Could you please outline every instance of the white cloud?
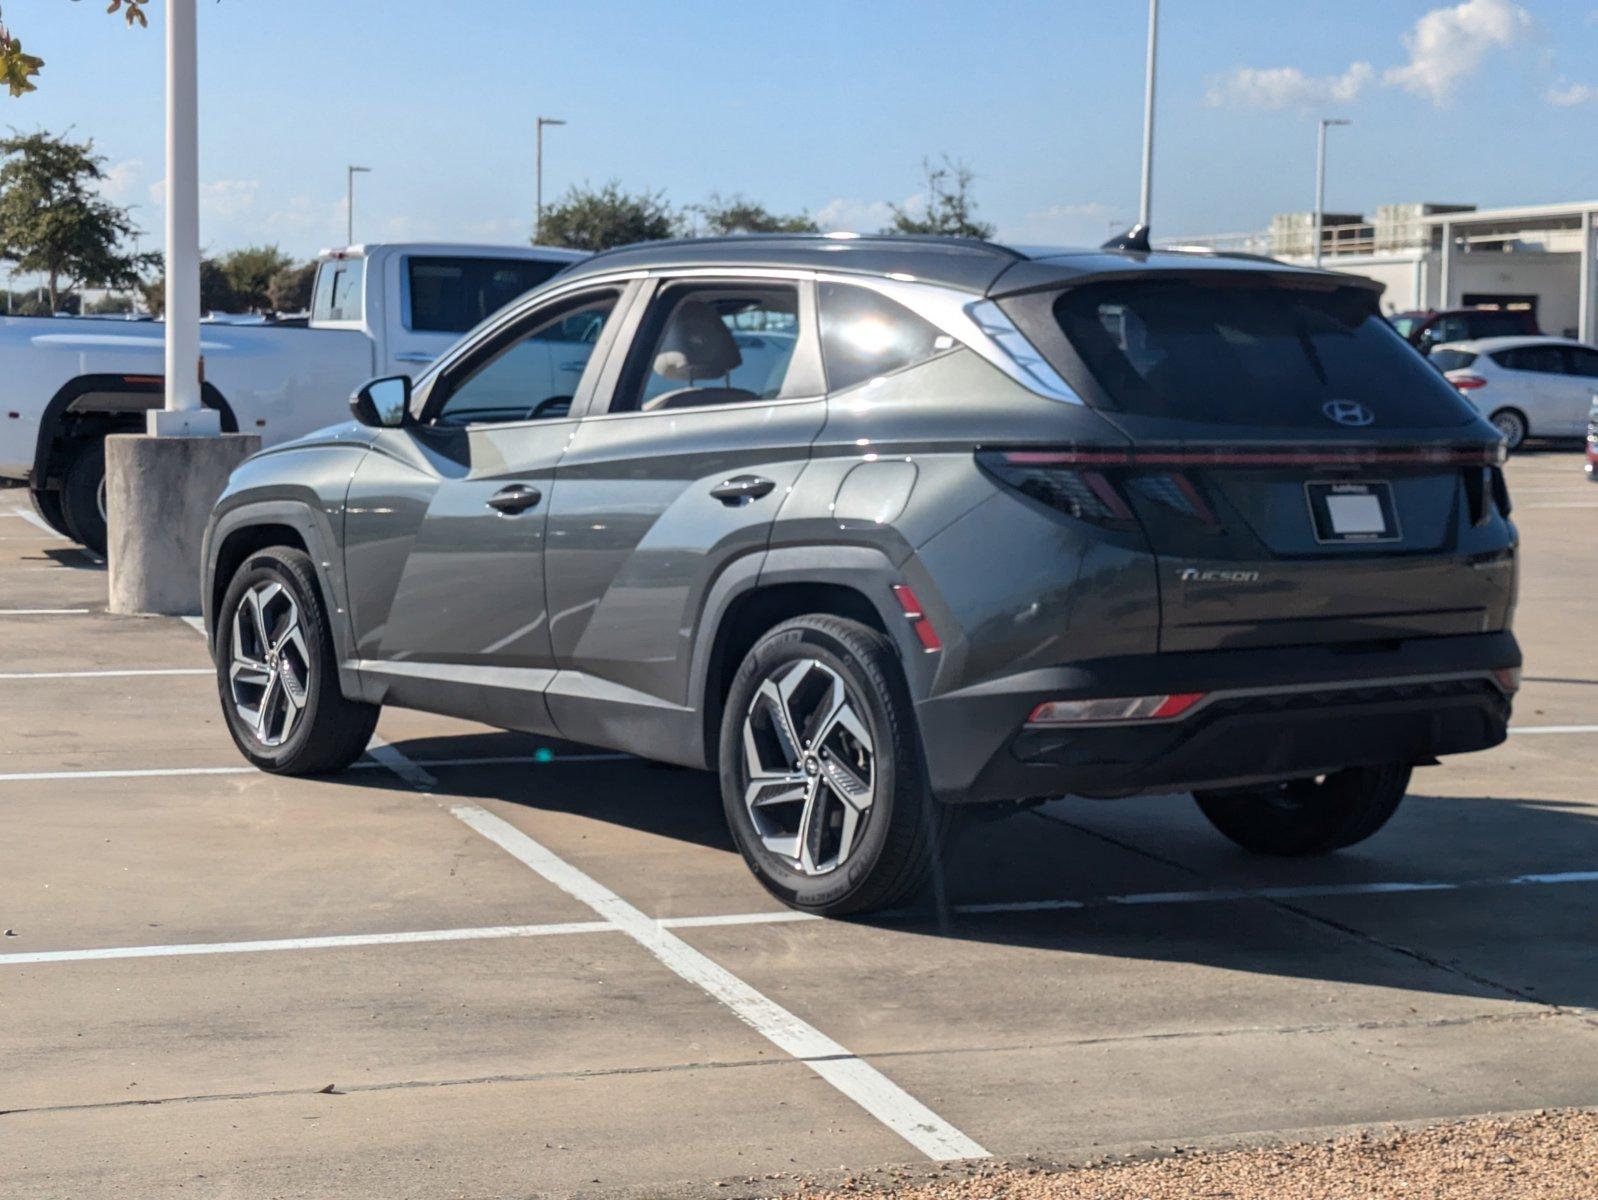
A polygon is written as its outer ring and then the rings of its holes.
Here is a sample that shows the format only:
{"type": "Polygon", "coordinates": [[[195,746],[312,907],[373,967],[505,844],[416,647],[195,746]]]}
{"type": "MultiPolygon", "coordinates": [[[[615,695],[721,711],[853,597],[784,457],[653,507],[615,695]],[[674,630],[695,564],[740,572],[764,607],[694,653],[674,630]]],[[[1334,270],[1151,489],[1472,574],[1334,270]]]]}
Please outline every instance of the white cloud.
{"type": "Polygon", "coordinates": [[[136,159],[117,162],[105,168],[100,190],[106,198],[117,203],[125,203],[128,198],[136,192],[143,176],[143,162],[136,159]]]}
{"type": "Polygon", "coordinates": [[[1403,40],[1410,56],[1407,64],[1386,71],[1383,82],[1391,86],[1399,86],[1439,106],[1451,97],[1458,85],[1479,68],[1490,50],[1511,47],[1531,31],[1534,21],[1525,9],[1506,0],[1466,0],[1456,6],[1433,9],[1422,16],[1403,40]]]}
{"type": "Polygon", "coordinates": [[[1544,95],[1549,103],[1557,107],[1572,107],[1598,100],[1598,86],[1581,83],[1566,83],[1560,82],[1549,87],[1544,95]]]}
{"type": "Polygon", "coordinates": [[[1124,213],[1098,201],[1072,204],[1058,204],[1027,213],[1017,221],[1005,224],[1000,230],[999,241],[1009,244],[1030,245],[1097,245],[1120,229],[1111,227],[1129,225],[1132,219],[1124,213]]]}
{"type": "MultiPolygon", "coordinates": [[[[226,179],[200,183],[200,209],[202,220],[209,218],[226,220],[243,215],[253,208],[263,184],[260,180],[231,180],[226,179]]],[[[151,202],[158,207],[164,208],[166,204],[167,183],[164,178],[149,185],[148,192],[151,202]]]]}
{"type": "Polygon", "coordinates": [[[1341,75],[1312,76],[1295,67],[1254,68],[1241,66],[1224,78],[1211,84],[1207,98],[1211,105],[1230,104],[1239,107],[1271,109],[1304,108],[1331,103],[1350,103],[1375,80],[1375,70],[1369,63],[1360,61],[1351,64],[1341,75]]]}
{"type": "MultiPolygon", "coordinates": [[[[840,197],[829,200],[815,213],[813,219],[822,231],[876,232],[891,223],[893,214],[889,204],[881,201],[868,202],[840,197]]],[[[903,207],[924,207],[924,201],[919,197],[911,197],[903,207]]]]}
{"type": "Polygon", "coordinates": [[[1517,45],[1532,31],[1535,22],[1525,8],[1508,0],[1465,0],[1457,5],[1434,8],[1419,18],[1403,39],[1409,60],[1379,74],[1368,61],[1356,61],[1340,74],[1313,77],[1296,67],[1239,67],[1211,84],[1207,97],[1210,104],[1261,109],[1305,108],[1354,102],[1372,84],[1402,88],[1441,107],[1452,96],[1462,82],[1479,70],[1490,53],[1517,45]]]}

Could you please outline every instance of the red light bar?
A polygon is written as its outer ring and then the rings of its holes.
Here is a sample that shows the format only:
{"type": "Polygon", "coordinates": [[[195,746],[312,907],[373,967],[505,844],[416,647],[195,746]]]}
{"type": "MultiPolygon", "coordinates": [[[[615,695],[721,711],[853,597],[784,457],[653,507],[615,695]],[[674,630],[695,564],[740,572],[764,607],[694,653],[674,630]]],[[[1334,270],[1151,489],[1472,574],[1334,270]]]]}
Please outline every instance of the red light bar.
{"type": "Polygon", "coordinates": [[[907,585],[897,584],[892,586],[892,590],[901,607],[903,613],[924,649],[928,651],[936,651],[942,648],[941,641],[912,589],[907,585]]]}
{"type": "Polygon", "coordinates": [[[1501,445],[1464,446],[1362,447],[1294,447],[1251,449],[1199,447],[1176,450],[1127,450],[1105,449],[1017,450],[997,451],[1007,463],[1019,466],[1118,466],[1141,467],[1172,466],[1240,466],[1245,467],[1415,465],[1447,466],[1500,465],[1505,454],[1501,445]]]}

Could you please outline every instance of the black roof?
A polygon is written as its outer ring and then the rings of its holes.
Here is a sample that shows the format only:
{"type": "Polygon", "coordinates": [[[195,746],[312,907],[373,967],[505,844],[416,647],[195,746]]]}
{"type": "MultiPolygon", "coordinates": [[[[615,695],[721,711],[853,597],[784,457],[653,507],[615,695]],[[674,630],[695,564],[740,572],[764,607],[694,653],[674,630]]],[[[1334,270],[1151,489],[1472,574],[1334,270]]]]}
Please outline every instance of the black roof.
{"type": "MultiPolygon", "coordinates": [[[[1299,275],[1324,273],[1270,260],[1186,251],[1134,251],[1048,247],[1015,247],[969,238],[901,235],[770,234],[659,241],[635,244],[601,252],[574,265],[562,274],[562,279],[623,269],[732,266],[793,267],[874,275],[899,275],[981,294],[996,295],[1129,272],[1171,269],[1202,272],[1212,270],[1257,271],[1299,275]]],[[[1368,280],[1345,276],[1349,283],[1371,285],[1368,280]]]]}

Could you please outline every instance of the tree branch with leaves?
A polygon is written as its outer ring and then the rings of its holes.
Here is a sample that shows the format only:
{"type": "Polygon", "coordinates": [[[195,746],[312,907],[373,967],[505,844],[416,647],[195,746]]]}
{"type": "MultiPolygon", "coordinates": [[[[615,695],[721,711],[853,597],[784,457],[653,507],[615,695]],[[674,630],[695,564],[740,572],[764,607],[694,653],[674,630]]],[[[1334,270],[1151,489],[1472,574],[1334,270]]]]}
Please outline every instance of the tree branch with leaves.
{"type": "MultiPolygon", "coordinates": [[[[0,13],[0,79],[15,98],[37,89],[32,80],[44,65],[42,59],[24,52],[20,40],[9,32],[0,13]]],[[[110,0],[107,10],[110,14],[122,13],[128,25],[146,28],[148,24],[145,7],[149,0],[110,0]]]]}

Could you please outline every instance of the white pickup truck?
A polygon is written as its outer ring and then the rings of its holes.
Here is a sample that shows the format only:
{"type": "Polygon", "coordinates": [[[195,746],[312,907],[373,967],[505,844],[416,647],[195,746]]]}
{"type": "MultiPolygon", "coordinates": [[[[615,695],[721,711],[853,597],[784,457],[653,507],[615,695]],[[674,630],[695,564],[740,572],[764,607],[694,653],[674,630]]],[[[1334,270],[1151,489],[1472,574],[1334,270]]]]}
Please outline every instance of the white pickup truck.
{"type": "MultiPolygon", "coordinates": [[[[369,377],[419,373],[454,341],[493,312],[585,255],[552,248],[437,244],[372,244],[325,252],[319,262],[308,326],[206,323],[201,330],[205,405],[220,410],[224,429],[259,434],[267,446],[342,420],[348,395],[369,377]]],[[[56,530],[101,553],[105,545],[103,438],[109,433],[143,431],[145,411],[162,405],[164,358],[163,325],[114,319],[0,317],[0,481],[26,485],[41,516],[56,530]]]]}

